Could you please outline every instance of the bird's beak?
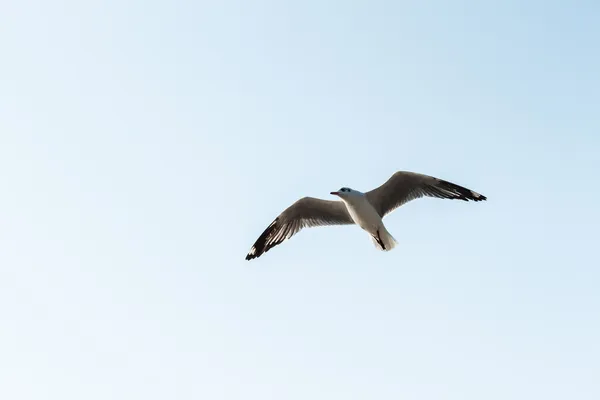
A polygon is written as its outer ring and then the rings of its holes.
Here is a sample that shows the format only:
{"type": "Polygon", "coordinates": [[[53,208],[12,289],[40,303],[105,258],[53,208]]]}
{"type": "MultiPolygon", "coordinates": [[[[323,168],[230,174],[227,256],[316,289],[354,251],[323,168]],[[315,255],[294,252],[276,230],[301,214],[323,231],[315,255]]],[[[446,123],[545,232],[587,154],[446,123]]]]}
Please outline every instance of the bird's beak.
{"type": "Polygon", "coordinates": [[[339,192],[330,192],[331,195],[338,195],[339,197],[339,192]]]}

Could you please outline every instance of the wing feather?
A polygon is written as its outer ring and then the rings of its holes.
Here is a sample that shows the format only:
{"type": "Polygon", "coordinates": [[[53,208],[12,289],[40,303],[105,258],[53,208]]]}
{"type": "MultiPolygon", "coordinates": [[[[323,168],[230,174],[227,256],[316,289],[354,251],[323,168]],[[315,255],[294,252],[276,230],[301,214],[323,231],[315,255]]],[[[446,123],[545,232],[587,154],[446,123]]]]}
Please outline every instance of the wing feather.
{"type": "Polygon", "coordinates": [[[441,179],[426,175],[407,171],[399,171],[394,174],[382,185],[366,193],[367,198],[377,211],[381,217],[385,216],[399,207],[408,202],[425,196],[444,199],[456,199],[466,201],[486,201],[487,197],[464,187],[441,179]]]}
{"type": "Polygon", "coordinates": [[[259,237],[254,244],[247,255],[245,260],[250,260],[259,257],[263,254],[284,241],[292,237],[304,228],[331,225],[345,225],[354,223],[343,202],[339,201],[332,201],[308,197],[304,197],[293,204],[281,213],[265,230],[259,237]]]}

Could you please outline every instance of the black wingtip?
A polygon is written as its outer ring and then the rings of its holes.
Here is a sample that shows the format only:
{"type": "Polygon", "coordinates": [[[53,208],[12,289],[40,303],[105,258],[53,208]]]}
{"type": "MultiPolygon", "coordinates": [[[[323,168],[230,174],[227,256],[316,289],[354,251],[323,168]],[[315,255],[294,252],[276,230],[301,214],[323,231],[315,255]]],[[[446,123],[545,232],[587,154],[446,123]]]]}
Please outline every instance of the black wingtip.
{"type": "Polygon", "coordinates": [[[261,253],[256,252],[254,246],[253,249],[246,255],[245,260],[249,261],[259,257],[265,252],[259,252],[261,253]],[[253,251],[254,249],[254,253],[253,251]]]}
{"type": "Polygon", "coordinates": [[[262,254],[262,252],[258,252],[255,244],[250,251],[248,253],[245,258],[245,260],[249,261],[258,257],[262,254]]]}
{"type": "Polygon", "coordinates": [[[476,202],[481,201],[486,201],[487,197],[483,195],[461,186],[444,180],[438,180],[442,183],[442,187],[446,186],[447,189],[456,191],[460,196],[456,198],[464,201],[472,201],[476,202]]]}
{"type": "Polygon", "coordinates": [[[277,217],[265,230],[256,241],[252,247],[250,251],[244,259],[248,261],[259,257],[268,251],[273,247],[279,244],[281,242],[278,242],[267,244],[267,241],[271,235],[277,228],[277,222],[280,220],[277,217]]]}
{"type": "Polygon", "coordinates": [[[482,201],[487,201],[487,197],[479,193],[472,191],[469,190],[470,194],[471,195],[466,198],[469,200],[471,200],[475,202],[482,201]]]}

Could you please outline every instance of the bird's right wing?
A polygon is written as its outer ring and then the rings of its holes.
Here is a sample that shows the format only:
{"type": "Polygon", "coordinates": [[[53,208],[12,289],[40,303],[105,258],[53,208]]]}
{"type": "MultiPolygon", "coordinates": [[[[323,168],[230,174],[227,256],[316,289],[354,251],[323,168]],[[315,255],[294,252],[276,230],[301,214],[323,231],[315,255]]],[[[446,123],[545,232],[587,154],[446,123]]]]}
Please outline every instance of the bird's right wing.
{"type": "Polygon", "coordinates": [[[306,227],[311,227],[331,225],[345,225],[354,223],[343,202],[325,200],[309,197],[304,197],[296,202],[281,213],[266,229],[260,236],[250,250],[246,257],[246,261],[259,257],[273,247],[278,245],[290,238],[302,229],[306,227]]]}
{"type": "Polygon", "coordinates": [[[447,199],[453,199],[478,201],[487,200],[485,196],[471,190],[447,181],[423,174],[405,171],[399,171],[392,175],[384,184],[377,188],[366,193],[367,198],[374,207],[380,216],[382,217],[404,204],[412,200],[426,196],[447,199]]]}

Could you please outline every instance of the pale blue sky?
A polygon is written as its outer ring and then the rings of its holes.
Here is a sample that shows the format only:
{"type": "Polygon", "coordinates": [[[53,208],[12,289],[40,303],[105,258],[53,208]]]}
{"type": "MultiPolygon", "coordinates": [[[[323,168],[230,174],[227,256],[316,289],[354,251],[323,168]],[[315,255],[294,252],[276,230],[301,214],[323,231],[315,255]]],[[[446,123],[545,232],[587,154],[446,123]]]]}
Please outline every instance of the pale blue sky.
{"type": "Polygon", "coordinates": [[[222,1],[207,2],[107,1],[8,1],[0,5],[0,186],[0,321],[0,398],[13,400],[28,399],[224,399],[413,399],[417,400],[600,399],[600,263],[598,257],[600,142],[600,6],[595,1],[459,1],[222,1]],[[345,186],[369,191],[398,170],[412,170],[443,178],[484,193],[490,201],[478,204],[429,199],[412,202],[385,219],[399,246],[390,253],[377,252],[367,234],[354,227],[308,229],[251,263],[243,259],[255,239],[279,212],[303,195],[329,198],[329,191],[345,186]]]}

